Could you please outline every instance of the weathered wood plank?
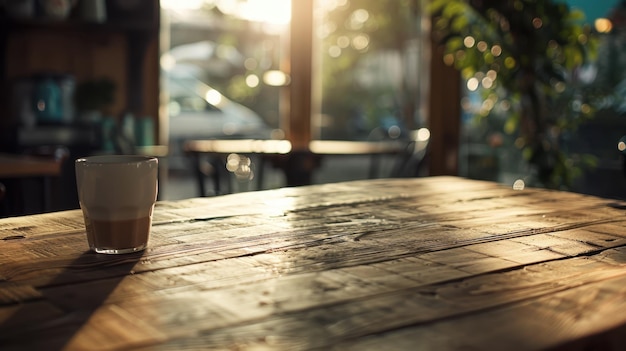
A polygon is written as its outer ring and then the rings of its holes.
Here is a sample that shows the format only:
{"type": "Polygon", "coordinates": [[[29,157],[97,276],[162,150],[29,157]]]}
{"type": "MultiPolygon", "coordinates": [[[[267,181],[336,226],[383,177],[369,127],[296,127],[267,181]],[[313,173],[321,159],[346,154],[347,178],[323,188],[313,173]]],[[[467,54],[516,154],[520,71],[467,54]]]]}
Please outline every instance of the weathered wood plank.
{"type": "MultiPolygon", "coordinates": [[[[156,277],[145,277],[141,274],[130,276],[109,292],[103,301],[78,294],[68,295],[63,288],[50,288],[45,291],[46,297],[61,306],[71,305],[89,310],[96,308],[101,304],[119,306],[132,315],[146,317],[151,322],[157,321],[153,328],[170,330],[172,339],[185,334],[185,330],[180,330],[179,321],[197,318],[193,323],[205,330],[226,328],[229,324],[237,325],[267,317],[278,310],[282,313],[306,313],[302,318],[307,318],[307,310],[319,304],[326,306],[325,310],[339,304],[350,311],[357,311],[361,314],[368,310],[372,304],[371,299],[385,301],[395,318],[419,318],[413,323],[424,323],[430,319],[437,320],[452,315],[493,308],[493,304],[505,304],[566,289],[570,284],[583,285],[592,282],[626,274],[622,267],[615,268],[614,260],[607,264],[606,255],[601,255],[601,264],[585,257],[575,266],[560,260],[506,273],[471,278],[472,274],[454,268],[457,263],[454,259],[446,264],[429,262],[433,255],[426,254],[417,259],[396,263],[413,266],[414,271],[422,273],[421,280],[411,278],[410,270],[400,269],[396,274],[391,261],[372,266],[364,266],[295,275],[269,274],[270,279],[246,283],[246,279],[227,277],[231,282],[222,286],[216,282],[206,283],[216,278],[213,270],[191,274],[191,281],[170,281],[169,289],[156,277]],[[424,279],[430,267],[434,270],[430,275],[436,279],[442,279],[442,268],[446,268],[458,273],[450,277],[450,282],[443,285],[424,284],[424,279]],[[398,300],[422,300],[417,306],[404,304],[399,308],[395,308],[398,300]],[[380,278],[386,271],[388,279],[371,281],[369,273],[377,271],[380,278]],[[141,284],[134,282],[126,288],[122,287],[127,279],[140,280],[147,284],[140,290],[141,284]],[[595,267],[586,280],[580,281],[582,268],[587,272],[590,266],[595,267]],[[409,316],[397,314],[406,310],[409,316]],[[441,300],[453,302],[442,305],[441,300]],[[198,305],[197,300],[207,303],[198,305]],[[408,308],[417,309],[409,313],[408,308]],[[389,296],[398,293],[403,296],[389,296]],[[381,283],[387,281],[394,284],[381,283]]],[[[106,285],[100,280],[75,286],[77,291],[107,291],[106,285]]],[[[500,268],[496,266],[483,272],[491,272],[500,268]]],[[[348,315],[340,309],[337,313],[344,316],[348,315]]],[[[252,266],[243,265],[242,269],[249,270],[252,266]]],[[[369,331],[375,334],[385,329],[369,331]]],[[[468,257],[470,263],[477,257],[468,257]]],[[[228,266],[224,263],[224,275],[228,266]]],[[[372,305],[377,306],[384,302],[377,302],[372,305]]],[[[274,262],[282,262],[275,257],[274,262]]]]}
{"type": "MultiPolygon", "coordinates": [[[[564,350],[621,350],[626,340],[626,328],[624,314],[617,312],[626,309],[626,276],[620,275],[610,279],[605,279],[589,284],[582,284],[571,289],[495,309],[490,309],[479,313],[464,315],[459,318],[447,319],[431,324],[417,325],[392,331],[388,333],[335,344],[332,349],[341,350],[376,350],[393,345],[395,349],[428,350],[491,349],[496,345],[507,350],[537,350],[541,349],[564,350]]],[[[625,250],[611,252],[620,256],[619,261],[626,262],[625,250]]],[[[622,271],[624,272],[623,263],[619,263],[622,271]]]]}
{"type": "MultiPolygon", "coordinates": [[[[384,259],[407,256],[414,253],[442,250],[499,239],[485,236],[485,228],[479,231],[440,225],[436,222],[425,222],[420,218],[411,220],[418,223],[415,227],[403,224],[397,213],[388,218],[361,209],[364,219],[344,217],[341,206],[338,212],[334,207],[325,217],[324,223],[310,219],[307,225],[301,223],[298,231],[290,231],[283,228],[295,220],[286,215],[280,218],[258,216],[254,217],[233,217],[221,218],[211,221],[211,233],[207,233],[206,221],[193,221],[174,224],[177,230],[172,230],[169,225],[156,225],[151,243],[156,247],[136,260],[143,262],[136,272],[181,265],[185,265],[276,250],[282,250],[319,245],[352,244],[344,247],[345,255],[359,257],[375,257],[376,251],[359,255],[368,240],[388,241],[387,249],[395,244],[398,250],[388,252],[384,259]],[[411,240],[413,235],[419,235],[420,241],[411,240]],[[249,231],[255,231],[259,236],[249,235],[249,231]],[[250,223],[250,218],[255,218],[256,225],[250,223]],[[335,220],[333,216],[337,212],[341,213],[335,220]],[[171,233],[176,233],[176,237],[170,238],[171,233]],[[398,235],[406,239],[398,241],[398,235]],[[212,234],[219,233],[219,239],[212,234]],[[209,240],[209,245],[204,243],[209,240]]],[[[45,239],[28,241],[27,245],[11,240],[6,246],[10,253],[12,244],[27,254],[33,252],[35,257],[51,257],[34,264],[29,261],[21,269],[19,264],[6,264],[0,267],[0,276],[16,281],[31,278],[33,274],[39,274],[44,280],[34,285],[44,285],[59,272],[71,268],[63,276],[69,280],[74,270],[75,279],[82,279],[82,274],[97,274],[93,278],[98,277],[99,268],[126,263],[118,258],[104,257],[84,253],[76,260],[55,251],[49,252],[45,249],[53,246],[45,239]],[[33,248],[23,251],[32,244],[33,248]]],[[[578,241],[562,240],[564,254],[574,255],[595,249],[578,241]]],[[[559,258],[556,245],[547,245],[545,240],[543,248],[527,250],[534,256],[540,251],[548,258],[559,258]]],[[[83,232],[59,233],[67,243],[84,242],[83,232]]],[[[500,237],[523,237],[535,233],[534,226],[529,230],[516,230],[500,233],[500,237]]],[[[99,277],[127,273],[123,270],[117,273],[109,271],[99,277]]],[[[566,227],[562,225],[552,230],[542,230],[547,232],[566,227]]],[[[55,234],[48,240],[59,240],[55,234]]],[[[620,244],[616,242],[612,245],[599,246],[610,247],[620,244]]],[[[352,264],[365,264],[369,262],[363,261],[352,264]]],[[[337,256],[345,256],[338,251],[337,256]]],[[[527,240],[520,243],[529,244],[527,240]]],[[[299,219],[298,223],[306,222],[299,219]]],[[[572,227],[580,226],[575,223],[572,227]]]]}
{"type": "MultiPolygon", "coordinates": [[[[267,284],[263,290],[256,287],[243,287],[233,291],[202,292],[201,301],[214,301],[209,305],[183,311],[188,295],[180,296],[178,314],[174,316],[150,315],[154,323],[167,323],[166,328],[176,334],[177,320],[195,317],[192,323],[199,323],[199,334],[187,337],[172,336],[161,349],[187,349],[203,345],[207,347],[231,347],[326,348],[336,344],[338,349],[379,349],[387,342],[396,349],[448,349],[488,349],[494,345],[502,345],[512,349],[531,350],[557,346],[553,340],[584,339],[593,333],[611,329],[626,322],[626,315],[612,313],[612,317],[599,321],[597,314],[603,315],[626,304],[626,270],[620,265],[587,257],[574,259],[574,264],[561,260],[500,274],[491,274],[433,286],[394,290],[390,292],[357,296],[349,294],[346,290],[354,283],[339,276],[282,282],[287,285],[267,284]],[[345,296],[343,301],[314,301],[309,297],[287,292],[308,282],[308,291],[321,289],[345,296]],[[241,323],[241,315],[249,317],[248,323],[241,323]],[[618,296],[622,305],[611,305],[618,296]],[[289,306],[297,306],[298,310],[291,310],[289,306]],[[562,320],[563,314],[572,316],[562,320]],[[264,308],[269,312],[258,314],[264,308]],[[311,308],[310,304],[324,308],[311,308]]],[[[130,313],[145,315],[157,307],[132,305],[127,307],[130,313]]],[[[616,253],[626,260],[623,250],[616,253]]]]}
{"type": "Polygon", "coordinates": [[[624,300],[619,285],[626,279],[623,224],[624,206],[612,200],[536,189],[516,191],[488,182],[467,181],[449,177],[419,179],[361,181],[158,203],[149,250],[137,255],[107,256],[88,253],[80,211],[0,220],[0,345],[10,347],[52,345],[77,350],[113,337],[117,341],[109,346],[154,349],[217,348],[314,348],[379,349],[385,340],[398,348],[484,348],[490,340],[506,346],[508,335],[521,327],[531,335],[545,328],[535,340],[513,344],[520,349],[551,347],[619,329],[626,320],[614,315],[597,324],[591,317],[569,320],[574,307],[582,306],[603,315],[609,312],[602,299],[624,300]],[[507,322],[518,314],[528,314],[506,326],[489,324],[507,322]],[[540,316],[543,308],[546,322],[536,323],[531,316],[540,316]],[[416,345],[415,335],[428,342],[416,345]],[[446,335],[455,335],[455,341],[446,340],[446,335]],[[472,335],[490,328],[484,335],[472,335]],[[27,340],[26,335],[42,336],[27,340]],[[46,313],[33,313],[39,308],[46,313]]]}

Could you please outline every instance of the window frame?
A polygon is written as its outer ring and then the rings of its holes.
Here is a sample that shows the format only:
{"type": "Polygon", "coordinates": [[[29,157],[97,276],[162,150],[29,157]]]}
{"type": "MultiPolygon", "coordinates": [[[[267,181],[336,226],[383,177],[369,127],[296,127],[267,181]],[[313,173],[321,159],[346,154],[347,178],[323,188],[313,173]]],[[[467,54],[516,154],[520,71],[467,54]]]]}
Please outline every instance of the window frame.
{"type": "MultiPolygon", "coordinates": [[[[285,129],[287,139],[291,142],[293,151],[308,152],[309,142],[313,140],[312,127],[312,119],[320,105],[319,89],[314,89],[319,83],[316,78],[314,63],[314,0],[292,0],[291,13],[292,17],[289,32],[289,56],[285,69],[291,75],[291,84],[284,88],[283,96],[289,111],[282,116],[281,126],[285,129]]],[[[460,142],[461,91],[460,87],[461,81],[459,72],[453,68],[444,64],[442,48],[430,35],[431,48],[428,59],[430,70],[427,116],[427,122],[431,137],[429,146],[428,175],[458,175],[458,158],[460,142]]]]}

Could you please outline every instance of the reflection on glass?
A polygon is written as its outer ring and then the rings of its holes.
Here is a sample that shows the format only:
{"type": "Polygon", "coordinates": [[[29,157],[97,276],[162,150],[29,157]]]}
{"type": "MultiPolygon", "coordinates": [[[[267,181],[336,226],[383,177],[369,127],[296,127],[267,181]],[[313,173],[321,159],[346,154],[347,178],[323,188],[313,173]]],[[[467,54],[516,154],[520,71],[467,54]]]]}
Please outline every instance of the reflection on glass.
{"type": "Polygon", "coordinates": [[[524,190],[525,186],[525,182],[521,179],[518,179],[514,181],[513,185],[513,189],[516,190],[524,190]]]}
{"type": "MultiPolygon", "coordinates": [[[[291,0],[161,0],[162,16],[161,89],[167,99],[167,120],[161,123],[169,132],[170,155],[169,167],[176,169],[186,170],[186,161],[181,147],[186,140],[203,139],[269,139],[286,135],[280,130],[281,90],[289,82],[288,75],[281,70],[288,50],[288,33],[291,10],[291,0]]],[[[247,172],[239,167],[238,176],[247,172]]]]}
{"type": "Polygon", "coordinates": [[[423,97],[427,80],[428,63],[423,61],[428,51],[428,36],[422,22],[424,11],[418,1],[378,0],[318,0],[314,2],[316,23],[313,36],[318,39],[316,57],[319,65],[314,68],[319,79],[316,100],[319,104],[317,108],[319,112],[313,119],[314,138],[344,140],[368,140],[376,129],[388,130],[390,138],[409,137],[409,132],[425,124],[426,101],[423,97]]]}

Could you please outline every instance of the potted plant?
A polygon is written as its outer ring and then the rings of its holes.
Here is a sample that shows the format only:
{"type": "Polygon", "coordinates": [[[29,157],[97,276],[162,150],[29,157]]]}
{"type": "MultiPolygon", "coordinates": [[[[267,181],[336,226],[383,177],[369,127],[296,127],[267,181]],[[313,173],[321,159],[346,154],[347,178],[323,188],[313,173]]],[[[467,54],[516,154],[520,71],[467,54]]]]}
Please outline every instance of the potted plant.
{"type": "Polygon", "coordinates": [[[581,12],[571,10],[564,2],[548,0],[433,0],[431,7],[433,18],[433,33],[437,42],[445,47],[444,61],[458,69],[465,80],[474,84],[482,94],[482,100],[490,102],[474,114],[478,120],[495,118],[499,106],[508,106],[502,128],[504,133],[511,135],[530,169],[535,184],[552,188],[569,187],[576,175],[581,173],[579,167],[593,164],[593,159],[587,156],[576,158],[577,162],[561,148],[563,136],[594,115],[593,95],[580,93],[586,88],[575,73],[592,58],[596,50],[597,40],[590,28],[582,23],[584,16],[581,12]]]}

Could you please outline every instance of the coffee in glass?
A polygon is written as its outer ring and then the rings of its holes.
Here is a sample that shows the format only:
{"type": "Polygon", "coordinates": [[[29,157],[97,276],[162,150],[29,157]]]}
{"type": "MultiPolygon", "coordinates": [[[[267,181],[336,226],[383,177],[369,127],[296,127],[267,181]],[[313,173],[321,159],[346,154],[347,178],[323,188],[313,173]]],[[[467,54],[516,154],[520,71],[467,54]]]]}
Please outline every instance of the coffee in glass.
{"type": "Polygon", "coordinates": [[[84,218],[86,229],[87,239],[90,249],[98,253],[115,254],[131,253],[143,250],[147,247],[152,221],[152,215],[157,196],[158,159],[153,157],[126,155],[103,155],[77,159],[75,163],[79,201],[84,218]]]}

